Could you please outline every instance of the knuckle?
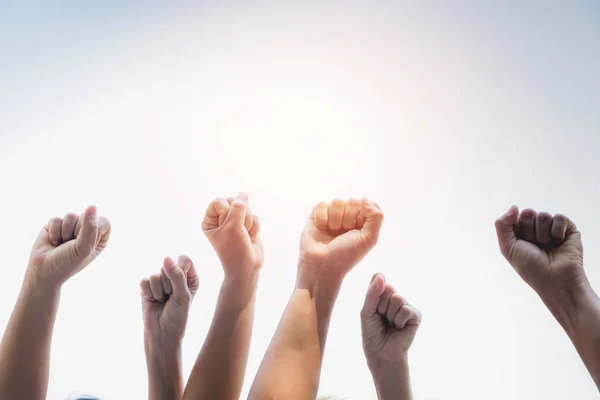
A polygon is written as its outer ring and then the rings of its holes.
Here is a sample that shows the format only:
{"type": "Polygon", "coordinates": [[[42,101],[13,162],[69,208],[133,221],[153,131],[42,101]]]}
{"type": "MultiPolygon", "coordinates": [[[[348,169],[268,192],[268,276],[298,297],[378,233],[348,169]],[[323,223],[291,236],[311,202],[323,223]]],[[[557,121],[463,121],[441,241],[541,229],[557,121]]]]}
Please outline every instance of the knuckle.
{"type": "Polygon", "coordinates": [[[80,216],[72,212],[70,212],[66,214],[64,219],[69,221],[72,222],[77,221],[77,220],[79,217],[80,216]]]}
{"type": "Polygon", "coordinates": [[[231,206],[234,210],[235,209],[241,210],[246,208],[246,204],[243,202],[238,200],[238,201],[233,202],[231,206]]]}

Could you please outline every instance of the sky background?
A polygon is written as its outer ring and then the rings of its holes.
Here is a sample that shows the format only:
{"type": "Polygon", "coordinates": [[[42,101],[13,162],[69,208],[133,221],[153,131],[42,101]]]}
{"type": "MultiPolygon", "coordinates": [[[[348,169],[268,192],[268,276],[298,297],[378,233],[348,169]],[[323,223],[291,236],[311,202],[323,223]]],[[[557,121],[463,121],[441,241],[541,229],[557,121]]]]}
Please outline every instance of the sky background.
{"type": "Polygon", "coordinates": [[[498,253],[493,223],[511,204],[570,215],[583,233],[588,274],[595,287],[600,287],[600,215],[598,211],[600,158],[600,4],[596,1],[417,1],[268,3],[227,1],[222,3],[68,2],[0,1],[0,154],[2,286],[0,293],[0,326],[5,326],[18,293],[32,242],[47,219],[95,204],[113,223],[111,243],[100,259],[65,285],[54,335],[48,399],[63,399],[73,391],[88,391],[104,399],[140,399],[147,395],[138,282],[158,270],[165,255],[190,254],[200,272],[200,291],[194,302],[184,344],[184,373],[188,375],[209,327],[223,272],[200,228],[202,216],[211,198],[248,191],[252,210],[261,217],[266,259],[259,286],[254,333],[243,397],[248,390],[293,287],[300,231],[314,203],[336,197],[369,197],[381,204],[386,216],[379,245],[345,280],[332,321],[322,375],[321,394],[373,400],[376,394],[361,349],[359,313],[371,275],[379,271],[423,313],[424,319],[409,357],[416,399],[596,399],[597,391],[568,339],[538,298],[518,277],[498,253]]]}

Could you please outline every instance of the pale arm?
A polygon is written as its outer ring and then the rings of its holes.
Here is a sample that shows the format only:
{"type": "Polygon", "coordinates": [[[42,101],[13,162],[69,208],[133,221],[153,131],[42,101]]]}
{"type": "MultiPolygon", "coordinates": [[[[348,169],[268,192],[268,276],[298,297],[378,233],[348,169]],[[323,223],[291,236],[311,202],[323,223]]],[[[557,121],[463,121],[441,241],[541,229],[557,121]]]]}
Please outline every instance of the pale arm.
{"type": "Polygon", "coordinates": [[[26,276],[18,299],[0,344],[0,398],[8,400],[24,399],[33,400],[42,400],[46,398],[48,383],[52,335],[60,299],[60,286],[54,287],[44,285],[26,276]]]}
{"type": "Polygon", "coordinates": [[[377,390],[378,400],[412,400],[412,398],[408,360],[404,360],[403,362],[395,363],[390,363],[379,365],[378,372],[372,371],[372,375],[377,390]]]}
{"type": "Polygon", "coordinates": [[[250,345],[254,314],[256,282],[249,284],[226,279],[222,286],[210,330],[194,366],[187,384],[183,398],[187,400],[224,399],[238,400],[242,389],[250,345]],[[240,296],[241,291],[251,291],[250,296],[240,296]],[[240,298],[245,300],[240,303],[240,298]]]}
{"type": "Polygon", "coordinates": [[[148,380],[149,400],[181,400],[184,390],[182,373],[181,352],[181,344],[175,345],[164,345],[151,338],[146,338],[144,342],[148,375],[148,380]]]}
{"type": "Polygon", "coordinates": [[[326,279],[322,280],[304,276],[300,274],[294,291],[283,314],[279,325],[266,353],[251,389],[248,399],[306,399],[315,398],[317,394],[321,367],[330,320],[341,284],[341,280],[326,279]]]}
{"type": "Polygon", "coordinates": [[[596,385],[600,390],[600,299],[594,291],[587,278],[568,290],[550,290],[538,293],[545,304],[566,332],[592,377],[596,385]]]}

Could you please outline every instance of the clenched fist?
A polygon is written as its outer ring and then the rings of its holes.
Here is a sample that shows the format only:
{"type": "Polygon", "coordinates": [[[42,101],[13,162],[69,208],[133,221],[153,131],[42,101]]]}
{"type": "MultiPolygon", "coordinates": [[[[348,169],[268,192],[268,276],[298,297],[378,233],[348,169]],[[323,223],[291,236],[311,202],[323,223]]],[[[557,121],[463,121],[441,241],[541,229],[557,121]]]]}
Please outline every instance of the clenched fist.
{"type": "Polygon", "coordinates": [[[412,306],[389,285],[381,274],[375,274],[368,289],[361,315],[361,320],[363,344],[363,348],[369,367],[376,370],[380,368],[383,363],[399,363],[407,360],[407,353],[412,343],[421,321],[421,312],[412,306]]]}
{"type": "Polygon", "coordinates": [[[258,217],[253,214],[248,204],[248,197],[245,193],[241,193],[235,198],[224,199],[220,198],[213,200],[208,207],[202,224],[202,228],[207,238],[215,250],[222,264],[226,278],[231,278],[243,281],[255,281],[259,271],[263,265],[264,257],[263,246],[259,237],[260,225],[258,217]]]}
{"type": "Polygon", "coordinates": [[[177,344],[181,342],[185,333],[191,303],[199,287],[199,280],[193,264],[190,258],[186,256],[180,256],[176,264],[171,258],[165,258],[160,274],[153,274],[147,279],[142,280],[140,284],[142,297],[142,304],[145,333],[147,337],[162,344],[177,344]]]}
{"type": "Polygon", "coordinates": [[[111,227],[109,221],[103,217],[97,217],[97,210],[95,206],[89,206],[81,216],[71,213],[67,214],[64,218],[53,218],[40,232],[33,246],[29,262],[28,273],[36,279],[50,285],[59,286],[88,265],[104,250],[110,237],[111,227]]]}
{"type": "Polygon", "coordinates": [[[512,206],[507,213],[500,217],[495,223],[500,249],[503,255],[525,282],[529,284],[536,291],[568,288],[573,285],[578,285],[585,277],[583,266],[583,249],[580,233],[573,222],[563,215],[558,214],[554,216],[544,212],[537,213],[531,209],[526,209],[519,213],[517,206],[512,206]]]}
{"type": "Polygon", "coordinates": [[[324,275],[334,278],[341,278],[363,259],[368,252],[374,247],[377,242],[383,219],[383,213],[375,203],[363,198],[362,200],[352,199],[346,201],[338,199],[334,200],[329,204],[325,203],[320,203],[315,206],[311,215],[308,219],[301,237],[300,248],[300,267],[312,269],[316,275],[324,275]]]}

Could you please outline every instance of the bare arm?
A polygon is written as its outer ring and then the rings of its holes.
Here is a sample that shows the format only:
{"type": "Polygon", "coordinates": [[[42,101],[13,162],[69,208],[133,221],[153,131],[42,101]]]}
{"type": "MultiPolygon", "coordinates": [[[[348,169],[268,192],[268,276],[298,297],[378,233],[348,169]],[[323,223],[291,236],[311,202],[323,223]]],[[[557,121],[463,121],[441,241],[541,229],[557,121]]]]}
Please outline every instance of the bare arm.
{"type": "Polygon", "coordinates": [[[576,285],[568,289],[539,292],[541,298],[563,328],[569,337],[597,386],[600,390],[600,299],[594,291],[586,278],[576,285]]]}
{"type": "Polygon", "coordinates": [[[48,385],[52,335],[59,303],[62,284],[90,264],[105,248],[110,236],[110,223],[103,217],[98,218],[96,208],[92,206],[87,208],[81,217],[71,213],[62,218],[53,218],[40,232],[33,246],[27,270],[20,294],[0,344],[0,399],[17,400],[25,399],[30,400],[45,399],[48,385]]]}
{"type": "Polygon", "coordinates": [[[183,398],[187,400],[198,399],[238,399],[240,395],[243,384],[250,344],[254,313],[256,282],[249,285],[226,279],[222,285],[216,309],[209,332],[189,378],[183,398]],[[252,294],[248,297],[239,295],[242,290],[251,290],[252,294]],[[245,298],[245,302],[240,302],[239,298],[245,298]]]}
{"type": "Polygon", "coordinates": [[[361,322],[363,342],[363,348],[369,369],[372,375],[376,387],[379,400],[412,400],[408,358],[408,353],[421,321],[421,312],[414,307],[389,284],[381,274],[375,274],[370,283],[361,313],[361,322]]]}
{"type": "Polygon", "coordinates": [[[347,202],[336,198],[330,204],[320,203],[315,206],[302,234],[296,286],[282,317],[279,325],[262,362],[250,392],[249,399],[286,399],[312,399],[317,395],[323,356],[332,313],[344,277],[375,246],[383,218],[383,213],[375,204],[365,199],[351,199],[347,202]]]}
{"type": "Polygon", "coordinates": [[[192,261],[189,257],[181,255],[176,264],[170,257],[164,258],[162,272],[154,274],[140,282],[144,327],[144,344],[148,375],[149,400],[180,400],[184,392],[181,357],[181,346],[187,324],[190,306],[198,288],[198,277],[192,261]]]}
{"type": "Polygon", "coordinates": [[[146,359],[148,374],[149,396],[149,400],[168,400],[166,399],[179,400],[182,398],[184,389],[182,373],[181,352],[181,347],[164,346],[160,343],[150,340],[146,340],[145,345],[146,359]]]}
{"type": "Polygon", "coordinates": [[[47,287],[28,277],[24,282],[18,299],[1,342],[0,349],[0,399],[45,399],[48,385],[50,358],[52,335],[60,298],[60,287],[47,287]]]}
{"type": "Polygon", "coordinates": [[[515,205],[495,222],[499,246],[503,255],[521,277],[539,296],[567,333],[599,389],[600,389],[600,300],[589,283],[583,265],[583,246],[580,233],[572,220],[561,214],[552,215],[530,209],[519,210],[515,205]]]}
{"type": "Polygon", "coordinates": [[[321,367],[330,320],[335,303],[341,284],[341,280],[320,281],[315,277],[305,276],[299,278],[294,291],[284,312],[278,327],[261,365],[250,392],[249,399],[304,399],[315,398],[317,394],[321,367]]]}

